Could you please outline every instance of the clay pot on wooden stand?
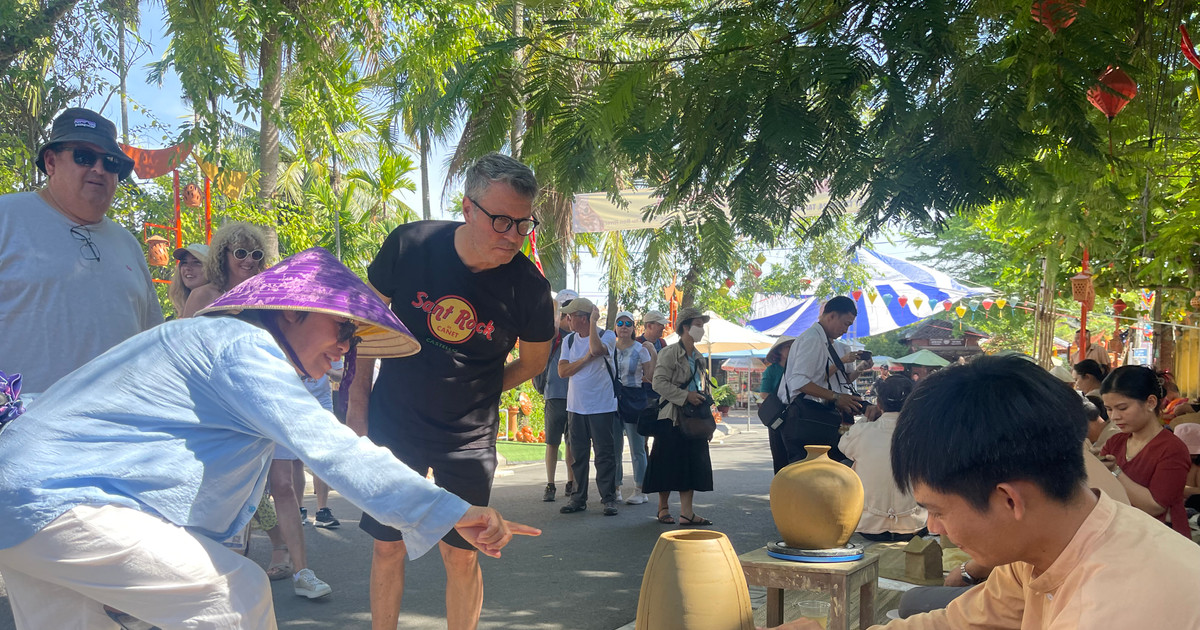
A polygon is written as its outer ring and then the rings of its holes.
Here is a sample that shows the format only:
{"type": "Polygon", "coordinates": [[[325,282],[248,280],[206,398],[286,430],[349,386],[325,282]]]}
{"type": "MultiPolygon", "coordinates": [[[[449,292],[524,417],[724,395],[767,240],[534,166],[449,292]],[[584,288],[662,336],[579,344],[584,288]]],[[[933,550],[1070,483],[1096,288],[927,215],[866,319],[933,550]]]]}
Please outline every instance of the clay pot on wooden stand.
{"type": "Polygon", "coordinates": [[[805,447],[808,454],[807,458],[784,467],[773,479],[770,490],[770,505],[776,526],[788,546],[800,549],[828,549],[845,545],[854,532],[862,513],[864,502],[864,490],[858,475],[850,468],[827,457],[830,447],[810,445],[805,447]]]}
{"type": "Polygon", "coordinates": [[[640,593],[635,626],[636,630],[755,630],[747,583],[741,565],[727,537],[719,532],[703,530],[679,530],[662,534],[652,551],[646,567],[640,593]]]}

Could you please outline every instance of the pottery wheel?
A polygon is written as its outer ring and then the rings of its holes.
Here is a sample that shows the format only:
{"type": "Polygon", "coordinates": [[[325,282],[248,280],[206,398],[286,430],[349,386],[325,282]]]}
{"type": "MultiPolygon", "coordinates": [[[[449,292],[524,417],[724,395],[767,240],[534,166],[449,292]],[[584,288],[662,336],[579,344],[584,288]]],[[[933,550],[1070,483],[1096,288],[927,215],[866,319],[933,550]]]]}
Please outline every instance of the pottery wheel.
{"type": "Polygon", "coordinates": [[[784,541],[778,541],[767,544],[767,554],[774,558],[798,562],[822,563],[849,562],[861,559],[864,554],[864,546],[857,544],[848,544],[843,547],[824,549],[801,549],[788,546],[784,541]]]}

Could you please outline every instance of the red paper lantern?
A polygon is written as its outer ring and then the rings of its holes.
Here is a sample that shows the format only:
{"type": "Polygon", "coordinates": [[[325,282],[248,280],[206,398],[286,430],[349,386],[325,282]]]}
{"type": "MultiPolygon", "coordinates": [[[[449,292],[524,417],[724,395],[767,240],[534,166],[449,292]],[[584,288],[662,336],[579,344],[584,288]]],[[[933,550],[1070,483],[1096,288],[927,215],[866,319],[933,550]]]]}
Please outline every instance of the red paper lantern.
{"type": "Polygon", "coordinates": [[[727,278],[724,283],[725,287],[728,289],[733,287],[735,283],[734,282],[731,278],[727,278]]]}
{"type": "Polygon", "coordinates": [[[761,276],[762,271],[758,265],[753,264],[749,266],[749,267],[752,274],[757,278],[761,276]]]}
{"type": "Polygon", "coordinates": [[[1119,315],[1127,308],[1127,304],[1121,299],[1119,298],[1113,302],[1112,307],[1115,313],[1119,315]]]}
{"type": "Polygon", "coordinates": [[[905,307],[907,305],[908,299],[907,297],[902,295],[898,298],[898,302],[901,307],[905,307]]]}
{"type": "Polygon", "coordinates": [[[853,292],[852,290],[852,295],[855,301],[859,301],[864,291],[860,290],[854,290],[853,292]]]}
{"type": "Polygon", "coordinates": [[[990,310],[994,303],[994,301],[990,299],[985,299],[982,301],[982,305],[985,309],[985,311],[990,310]]]}
{"type": "Polygon", "coordinates": [[[1086,5],[1086,0],[1038,0],[1031,6],[1031,16],[1053,33],[1057,33],[1061,29],[1067,27],[1076,19],[1078,8],[1086,5]]]}
{"type": "Polygon", "coordinates": [[[1099,83],[1088,90],[1088,101],[1107,116],[1110,121],[1136,96],[1138,92],[1136,83],[1125,73],[1121,69],[1110,66],[1099,78],[1099,83]]]}
{"type": "Polygon", "coordinates": [[[951,310],[953,306],[953,302],[949,300],[947,300],[943,302],[943,304],[944,310],[949,311],[951,310]]]}

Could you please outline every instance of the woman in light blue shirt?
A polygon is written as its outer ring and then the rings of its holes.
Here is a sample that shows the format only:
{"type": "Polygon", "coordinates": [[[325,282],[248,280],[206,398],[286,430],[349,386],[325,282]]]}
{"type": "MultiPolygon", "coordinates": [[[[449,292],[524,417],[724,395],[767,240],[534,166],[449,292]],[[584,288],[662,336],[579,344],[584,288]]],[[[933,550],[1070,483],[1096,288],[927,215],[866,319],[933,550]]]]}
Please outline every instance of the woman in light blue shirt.
{"type": "Polygon", "coordinates": [[[300,376],[323,374],[342,354],[360,352],[366,357],[406,356],[420,349],[404,327],[368,287],[324,250],[316,248],[296,255],[236,287],[202,312],[212,316],[168,322],[129,339],[57,382],[0,432],[0,507],[9,518],[0,530],[0,564],[18,629],[88,627],[101,623],[104,603],[158,627],[276,628],[269,585],[262,568],[220,544],[241,530],[258,507],[275,443],[284,444],[351,502],[404,533],[410,555],[421,556],[453,527],[486,554],[497,556],[513,534],[538,534],[536,529],[504,521],[494,509],[474,507],[429,482],[383,450],[338,422],[303,386],[300,376]]]}

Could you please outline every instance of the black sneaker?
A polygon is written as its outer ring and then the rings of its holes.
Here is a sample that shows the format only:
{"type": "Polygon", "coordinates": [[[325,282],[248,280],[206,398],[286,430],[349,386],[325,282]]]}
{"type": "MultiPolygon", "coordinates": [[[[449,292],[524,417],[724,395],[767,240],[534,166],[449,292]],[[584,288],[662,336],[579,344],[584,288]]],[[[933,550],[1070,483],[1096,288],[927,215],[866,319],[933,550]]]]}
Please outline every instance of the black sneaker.
{"type": "Polygon", "coordinates": [[[571,502],[561,508],[560,509],[560,513],[567,514],[585,511],[586,509],[586,503],[571,502]]]}
{"type": "Polygon", "coordinates": [[[616,502],[610,502],[612,501],[604,503],[603,515],[608,516],[618,515],[618,510],[616,502]]]}
{"type": "Polygon", "coordinates": [[[543,496],[543,502],[555,502],[556,489],[555,484],[551,483],[547,483],[543,496]]]}
{"type": "Polygon", "coordinates": [[[340,525],[340,521],[333,516],[330,508],[327,507],[318,509],[315,517],[314,526],[318,527],[331,529],[336,528],[340,525]]]}
{"type": "Polygon", "coordinates": [[[568,481],[565,487],[565,495],[569,497],[569,496],[574,494],[576,489],[574,481],[568,481]]]}

